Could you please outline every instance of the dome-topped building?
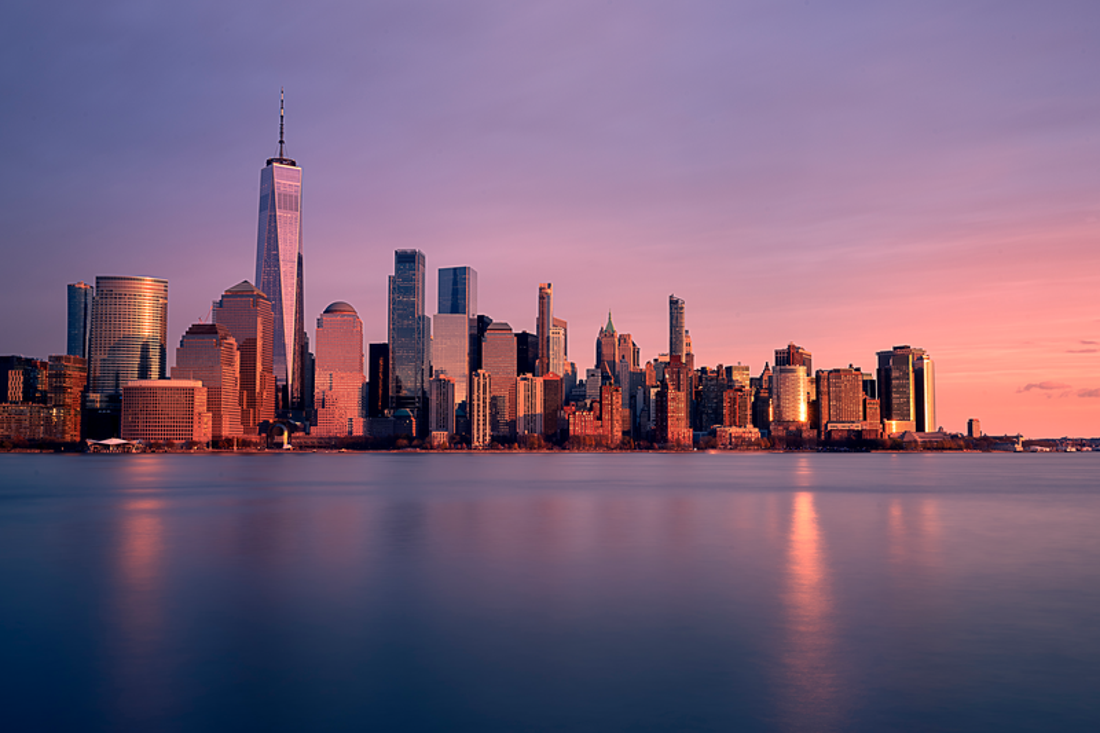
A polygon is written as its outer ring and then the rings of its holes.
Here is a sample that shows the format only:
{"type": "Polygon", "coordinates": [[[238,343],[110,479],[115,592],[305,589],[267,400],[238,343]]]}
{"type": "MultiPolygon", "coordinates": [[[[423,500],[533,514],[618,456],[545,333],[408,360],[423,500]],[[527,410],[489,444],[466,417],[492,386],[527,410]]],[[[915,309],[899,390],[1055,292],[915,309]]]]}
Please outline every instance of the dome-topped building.
{"type": "Polygon", "coordinates": [[[336,301],[329,305],[323,312],[323,314],[342,313],[348,313],[357,315],[357,311],[349,303],[342,301],[336,301]]]}

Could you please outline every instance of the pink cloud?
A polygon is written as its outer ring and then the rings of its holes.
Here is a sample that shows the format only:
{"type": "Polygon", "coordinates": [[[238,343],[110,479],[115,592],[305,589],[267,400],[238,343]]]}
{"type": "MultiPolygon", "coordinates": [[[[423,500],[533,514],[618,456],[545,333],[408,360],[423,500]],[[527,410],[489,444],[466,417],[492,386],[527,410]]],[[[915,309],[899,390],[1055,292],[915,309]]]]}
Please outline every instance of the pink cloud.
{"type": "Polygon", "coordinates": [[[1081,389],[1077,391],[1077,396],[1083,398],[1100,398],[1100,388],[1095,388],[1093,389],[1081,389]]]}
{"type": "Polygon", "coordinates": [[[1074,354],[1087,354],[1096,353],[1100,352],[1100,349],[1094,348],[1089,348],[1085,349],[1073,349],[1067,350],[1067,353],[1074,354]]]}
{"type": "Polygon", "coordinates": [[[1036,390],[1054,391],[1071,389],[1071,385],[1059,382],[1048,381],[1037,383],[1030,383],[1018,389],[1017,392],[1027,392],[1032,390],[1036,390]]]}

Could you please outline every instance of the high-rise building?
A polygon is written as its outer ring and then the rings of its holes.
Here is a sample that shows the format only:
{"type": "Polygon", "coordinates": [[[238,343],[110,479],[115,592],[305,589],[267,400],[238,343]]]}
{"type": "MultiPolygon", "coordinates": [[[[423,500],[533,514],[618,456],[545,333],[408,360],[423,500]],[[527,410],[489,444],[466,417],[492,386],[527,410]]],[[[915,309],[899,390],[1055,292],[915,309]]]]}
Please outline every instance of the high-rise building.
{"type": "Polygon", "coordinates": [[[906,345],[896,346],[891,350],[877,352],[878,361],[877,380],[883,420],[892,422],[900,430],[909,429],[921,432],[935,431],[935,392],[933,363],[924,350],[906,345]]]}
{"type": "Polygon", "coordinates": [[[472,320],[464,314],[437,313],[433,318],[432,357],[432,375],[447,375],[454,380],[456,404],[466,401],[470,367],[470,332],[472,320]]]}
{"type": "Polygon", "coordinates": [[[429,421],[427,429],[429,433],[443,433],[450,435],[455,433],[456,403],[455,399],[456,385],[455,379],[447,375],[437,374],[429,381],[429,421]]]}
{"type": "Polygon", "coordinates": [[[685,307],[685,301],[670,294],[669,299],[669,356],[686,356],[685,343],[686,322],[685,307]]]}
{"type": "Polygon", "coordinates": [[[553,373],[541,377],[543,385],[543,433],[550,438],[556,438],[559,430],[559,423],[562,410],[564,394],[562,378],[553,373]]]}
{"type": "Polygon", "coordinates": [[[554,326],[553,307],[553,288],[552,283],[540,283],[538,297],[538,309],[536,326],[538,359],[536,372],[540,377],[554,371],[552,364],[551,330],[554,326]]]}
{"type": "Polygon", "coordinates": [[[820,370],[816,373],[818,408],[818,428],[824,437],[830,426],[842,426],[846,429],[854,429],[855,425],[863,421],[864,409],[863,374],[860,369],[850,367],[830,370],[820,370]]]}
{"type": "Polygon", "coordinates": [[[611,313],[609,310],[607,323],[599,331],[596,343],[596,355],[595,368],[602,371],[606,370],[609,375],[615,375],[619,358],[618,349],[618,336],[612,321],[611,313]]]}
{"type": "Polygon", "coordinates": [[[969,438],[978,438],[982,437],[982,433],[980,420],[976,418],[969,418],[967,426],[967,433],[969,438]]]}
{"type": "Polygon", "coordinates": [[[816,397],[816,385],[813,379],[812,360],[812,353],[790,341],[787,347],[775,350],[775,366],[805,366],[806,375],[807,401],[812,402],[816,397]]]}
{"type": "Polygon", "coordinates": [[[524,331],[515,334],[517,357],[517,374],[528,374],[535,375],[538,368],[539,354],[539,348],[537,335],[524,331]]]}
{"type": "Polygon", "coordinates": [[[421,423],[429,368],[430,319],[424,314],[426,262],[424,253],[418,250],[396,250],[394,274],[389,277],[388,320],[388,337],[390,361],[390,384],[391,406],[396,409],[410,409],[421,423]]]}
{"type": "Polygon", "coordinates": [[[175,365],[171,371],[173,380],[199,380],[206,389],[206,409],[211,415],[210,429],[212,439],[218,439],[240,436],[243,432],[240,410],[239,362],[240,358],[237,342],[224,324],[193,324],[183,336],[176,353],[175,365]]]}
{"type": "Polygon", "coordinates": [[[669,360],[664,369],[664,376],[657,394],[656,417],[656,427],[657,439],[659,443],[677,446],[690,446],[693,441],[690,419],[690,405],[688,398],[690,387],[691,375],[681,355],[670,355],[669,360]]]}
{"type": "Polygon", "coordinates": [[[487,446],[491,441],[492,432],[491,427],[491,376],[487,370],[479,369],[472,373],[468,401],[471,446],[477,448],[487,446]]]}
{"type": "Polygon", "coordinates": [[[80,440],[82,398],[87,382],[87,361],[83,357],[68,355],[49,356],[48,371],[48,404],[57,411],[57,438],[70,443],[80,440]]]}
{"type": "Polygon", "coordinates": [[[246,433],[253,433],[261,422],[274,420],[276,412],[276,381],[274,373],[274,317],[270,299],[260,290],[246,280],[224,291],[222,298],[213,304],[213,319],[216,324],[225,326],[236,341],[239,354],[239,375],[241,424],[246,433]]]}
{"type": "Polygon", "coordinates": [[[917,405],[917,432],[933,432],[937,430],[935,399],[935,380],[933,360],[925,353],[921,353],[914,358],[914,367],[915,397],[917,405]]]}
{"type": "Polygon", "coordinates": [[[206,405],[207,390],[199,380],[172,379],[168,380],[134,380],[124,386],[122,392],[121,434],[123,439],[129,440],[207,443],[211,439],[211,415],[206,405]]]}
{"type": "Polygon", "coordinates": [[[514,436],[516,407],[516,345],[514,335],[509,324],[504,322],[493,322],[488,328],[483,339],[482,352],[482,368],[491,375],[490,409],[491,419],[491,429],[493,437],[509,437],[514,436]]]}
{"type": "Polygon", "coordinates": [[[118,435],[122,388],[132,380],[166,379],[166,361],[168,284],[166,280],[147,277],[99,276],[96,280],[96,290],[93,303],[92,328],[89,343],[89,380],[86,395],[85,417],[91,419],[86,431],[87,437],[104,438],[118,435]]]}
{"type": "Polygon", "coordinates": [[[389,343],[371,343],[368,349],[368,384],[366,413],[368,418],[382,418],[390,408],[389,387],[390,382],[389,369],[389,343]]]}
{"type": "Polygon", "coordinates": [[[273,368],[278,387],[279,410],[304,410],[303,371],[307,348],[305,339],[304,312],[301,204],[302,200],[302,170],[295,161],[285,155],[283,104],[280,100],[280,131],[278,156],[268,159],[261,172],[259,221],[255,280],[257,287],[271,299],[275,337],[273,347],[273,368]]]}
{"type": "MultiPolygon", "coordinates": [[[[551,373],[563,376],[565,369],[565,339],[566,327],[554,324],[556,325],[550,327],[548,337],[548,343],[549,353],[547,358],[548,370],[547,374],[551,373]]],[[[557,321],[561,319],[553,319],[557,321]]]]}
{"type": "Polygon", "coordinates": [[[354,308],[346,302],[338,301],[329,305],[317,320],[316,339],[314,403],[317,415],[316,434],[325,437],[355,436],[363,434],[362,401],[364,379],[363,368],[363,324],[354,308]]]}
{"type": "Polygon", "coordinates": [[[544,434],[544,378],[528,374],[523,374],[517,378],[516,397],[516,432],[519,437],[530,434],[540,435],[544,434]]]}
{"type": "Polygon", "coordinates": [[[440,268],[438,272],[438,303],[437,314],[462,314],[471,319],[476,317],[477,311],[477,272],[472,268],[467,266],[457,267],[440,268]]]}
{"type": "Polygon", "coordinates": [[[805,366],[776,366],[772,374],[772,381],[773,423],[807,423],[809,419],[809,412],[807,400],[807,375],[805,366]]]}
{"type": "Polygon", "coordinates": [[[67,347],[66,354],[87,359],[91,326],[92,307],[94,298],[94,288],[81,281],[67,286],[67,347]]]}

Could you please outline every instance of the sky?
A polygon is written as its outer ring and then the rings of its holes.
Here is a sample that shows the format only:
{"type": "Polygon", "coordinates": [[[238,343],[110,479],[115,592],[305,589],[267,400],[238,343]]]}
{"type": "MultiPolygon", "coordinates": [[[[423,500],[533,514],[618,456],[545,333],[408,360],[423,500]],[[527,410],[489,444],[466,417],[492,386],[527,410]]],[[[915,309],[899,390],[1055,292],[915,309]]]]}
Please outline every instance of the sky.
{"type": "Polygon", "coordinates": [[[436,269],[466,264],[478,270],[480,311],[533,333],[539,282],[554,283],[556,315],[569,321],[569,356],[582,370],[592,365],[596,335],[611,310],[618,331],[632,333],[646,360],[668,350],[668,295],[684,298],[697,364],[748,364],[755,375],[791,340],[813,352],[815,369],[853,365],[873,370],[877,351],[903,344],[924,348],[936,362],[938,423],[957,432],[976,416],[987,433],[1100,436],[1100,2],[1073,1],[593,2],[156,2],[40,3],[12,0],[0,25],[0,127],[6,147],[1,185],[0,353],[43,357],[65,350],[65,285],[101,275],[146,275],[169,280],[169,360],[188,325],[205,319],[222,290],[254,276],[260,168],[277,151],[279,89],[286,88],[286,150],[303,168],[303,240],[307,331],[330,302],[344,299],[359,311],[368,343],[386,340],[386,290],[395,248],[421,248],[429,265],[427,313],[435,313],[436,269]]]}

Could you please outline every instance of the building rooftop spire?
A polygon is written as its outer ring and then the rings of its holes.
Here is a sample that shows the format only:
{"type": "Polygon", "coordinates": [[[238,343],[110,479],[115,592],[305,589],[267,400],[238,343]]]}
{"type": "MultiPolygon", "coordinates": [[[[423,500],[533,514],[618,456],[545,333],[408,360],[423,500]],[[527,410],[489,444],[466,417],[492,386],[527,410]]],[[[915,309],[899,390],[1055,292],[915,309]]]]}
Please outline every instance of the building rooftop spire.
{"type": "Polygon", "coordinates": [[[280,93],[280,123],[279,146],[279,158],[284,158],[284,147],[285,143],[284,138],[284,90],[281,86],[280,93]]]}
{"type": "Polygon", "coordinates": [[[280,91],[280,113],[279,136],[279,148],[277,156],[267,160],[268,165],[276,163],[285,165],[296,166],[296,161],[285,156],[285,106],[284,102],[285,98],[284,90],[281,86],[280,91]]]}

